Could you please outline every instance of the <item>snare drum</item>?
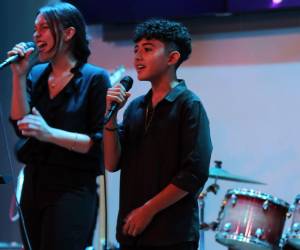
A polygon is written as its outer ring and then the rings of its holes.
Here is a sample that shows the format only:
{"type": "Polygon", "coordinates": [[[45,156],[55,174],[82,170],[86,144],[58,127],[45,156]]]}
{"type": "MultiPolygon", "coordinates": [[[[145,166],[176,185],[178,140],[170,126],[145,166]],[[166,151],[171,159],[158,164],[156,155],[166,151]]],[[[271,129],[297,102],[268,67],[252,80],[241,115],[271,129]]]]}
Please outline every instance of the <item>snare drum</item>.
{"type": "Polygon", "coordinates": [[[232,189],[227,192],[220,211],[218,220],[219,222],[216,235],[216,240],[220,243],[231,248],[237,249],[258,250],[271,250],[280,249],[280,241],[289,205],[287,202],[267,194],[253,190],[243,189],[232,189]]]}
{"type": "Polygon", "coordinates": [[[298,249],[300,249],[300,194],[298,195],[297,195],[293,204],[290,209],[290,213],[292,213],[292,222],[291,227],[287,235],[287,242],[294,247],[298,249]]]}

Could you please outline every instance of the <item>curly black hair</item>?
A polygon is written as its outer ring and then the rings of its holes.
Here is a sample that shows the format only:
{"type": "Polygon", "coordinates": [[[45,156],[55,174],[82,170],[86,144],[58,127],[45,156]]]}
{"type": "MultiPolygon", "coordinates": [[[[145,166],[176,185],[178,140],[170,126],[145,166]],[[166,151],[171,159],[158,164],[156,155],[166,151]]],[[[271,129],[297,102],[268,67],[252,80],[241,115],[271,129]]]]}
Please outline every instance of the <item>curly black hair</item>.
{"type": "Polygon", "coordinates": [[[146,40],[155,39],[162,41],[172,50],[177,50],[181,55],[176,67],[177,68],[183,61],[187,60],[192,50],[191,43],[191,36],[186,27],[181,24],[181,23],[173,21],[162,19],[149,19],[144,22],[137,25],[135,31],[133,41],[136,43],[145,38],[146,40]]]}

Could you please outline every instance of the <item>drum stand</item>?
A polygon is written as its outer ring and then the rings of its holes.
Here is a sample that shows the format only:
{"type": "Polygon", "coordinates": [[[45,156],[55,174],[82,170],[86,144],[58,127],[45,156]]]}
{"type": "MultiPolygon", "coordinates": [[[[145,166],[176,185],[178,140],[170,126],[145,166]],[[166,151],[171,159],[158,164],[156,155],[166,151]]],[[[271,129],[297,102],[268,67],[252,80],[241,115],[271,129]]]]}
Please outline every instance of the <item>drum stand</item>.
{"type": "Polygon", "coordinates": [[[200,245],[200,250],[205,250],[205,242],[204,231],[210,229],[215,230],[218,225],[218,223],[217,222],[213,222],[209,224],[208,224],[204,222],[205,208],[205,199],[207,195],[209,192],[213,192],[216,195],[219,189],[219,185],[217,183],[217,179],[215,179],[215,183],[207,187],[205,191],[201,192],[198,198],[199,199],[200,213],[200,242],[199,247],[200,245]]]}

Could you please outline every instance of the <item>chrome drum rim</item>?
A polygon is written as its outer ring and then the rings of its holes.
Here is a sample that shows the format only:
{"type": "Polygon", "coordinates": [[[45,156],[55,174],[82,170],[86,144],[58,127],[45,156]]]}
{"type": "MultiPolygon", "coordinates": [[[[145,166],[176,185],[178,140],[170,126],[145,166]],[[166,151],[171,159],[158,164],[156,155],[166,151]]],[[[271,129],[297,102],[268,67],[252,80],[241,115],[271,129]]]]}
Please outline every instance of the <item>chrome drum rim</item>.
{"type": "Polygon", "coordinates": [[[251,189],[229,189],[227,192],[226,196],[235,195],[239,195],[251,197],[269,201],[277,205],[284,207],[289,208],[289,203],[281,199],[263,192],[258,191],[251,189]]]}

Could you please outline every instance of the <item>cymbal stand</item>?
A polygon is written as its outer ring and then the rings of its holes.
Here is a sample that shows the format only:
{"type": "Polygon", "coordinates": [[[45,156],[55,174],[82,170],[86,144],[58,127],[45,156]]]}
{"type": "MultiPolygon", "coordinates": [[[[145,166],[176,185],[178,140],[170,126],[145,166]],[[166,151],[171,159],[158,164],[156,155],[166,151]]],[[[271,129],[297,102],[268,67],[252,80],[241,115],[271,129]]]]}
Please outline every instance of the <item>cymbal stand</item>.
{"type": "Polygon", "coordinates": [[[205,212],[205,198],[206,198],[208,193],[211,192],[215,193],[216,195],[220,187],[219,186],[217,183],[217,178],[216,178],[214,183],[208,186],[205,191],[201,192],[198,198],[199,202],[200,210],[200,250],[205,250],[205,242],[204,231],[210,229],[215,229],[217,225],[216,222],[211,222],[213,223],[208,224],[204,222],[205,212]]]}

